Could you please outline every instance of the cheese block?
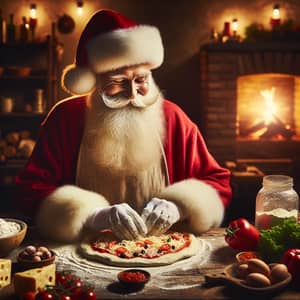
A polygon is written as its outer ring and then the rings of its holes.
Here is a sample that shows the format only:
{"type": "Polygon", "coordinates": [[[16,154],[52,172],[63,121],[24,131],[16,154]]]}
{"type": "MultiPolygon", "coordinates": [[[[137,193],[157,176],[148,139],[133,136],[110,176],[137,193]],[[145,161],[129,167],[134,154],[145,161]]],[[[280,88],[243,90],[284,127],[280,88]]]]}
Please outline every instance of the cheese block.
{"type": "Polygon", "coordinates": [[[0,288],[2,288],[10,284],[11,282],[11,265],[12,267],[11,260],[9,259],[0,259],[0,288]]]}
{"type": "Polygon", "coordinates": [[[49,285],[55,285],[55,264],[51,264],[44,267],[26,270],[27,271],[15,273],[13,277],[13,282],[16,295],[22,296],[26,292],[30,291],[35,293],[42,290],[49,285]]]}

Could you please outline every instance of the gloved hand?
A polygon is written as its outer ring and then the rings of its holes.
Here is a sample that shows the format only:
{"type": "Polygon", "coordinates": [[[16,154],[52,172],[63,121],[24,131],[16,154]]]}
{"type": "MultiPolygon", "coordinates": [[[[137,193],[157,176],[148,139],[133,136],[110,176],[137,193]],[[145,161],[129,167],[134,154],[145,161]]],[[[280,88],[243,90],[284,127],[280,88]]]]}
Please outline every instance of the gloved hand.
{"type": "Polygon", "coordinates": [[[147,204],[142,213],[142,218],[145,222],[148,229],[148,235],[159,235],[165,232],[175,223],[180,220],[180,212],[178,206],[173,202],[162,199],[156,198],[152,198],[147,204]]]}
{"type": "Polygon", "coordinates": [[[146,236],[147,232],[147,228],[143,220],[139,214],[126,203],[118,204],[105,208],[103,208],[98,210],[90,216],[88,218],[85,225],[90,228],[96,230],[107,229],[111,229],[116,236],[120,239],[134,240],[135,239],[146,236]]]}

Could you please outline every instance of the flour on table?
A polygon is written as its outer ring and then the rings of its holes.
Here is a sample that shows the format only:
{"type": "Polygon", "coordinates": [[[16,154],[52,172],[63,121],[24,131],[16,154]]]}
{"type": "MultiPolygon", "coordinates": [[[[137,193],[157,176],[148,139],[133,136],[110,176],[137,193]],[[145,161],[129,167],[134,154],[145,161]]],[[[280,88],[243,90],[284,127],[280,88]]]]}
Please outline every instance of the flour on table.
{"type": "MultiPolygon", "coordinates": [[[[151,273],[151,281],[153,285],[163,289],[184,289],[199,285],[199,274],[194,273],[194,269],[199,267],[207,261],[210,255],[211,249],[211,245],[206,241],[200,238],[196,238],[199,240],[199,249],[196,255],[176,262],[170,265],[155,267],[144,267],[138,268],[146,270],[151,273]],[[190,285],[178,286],[178,274],[181,274],[184,273],[191,277],[190,285]]],[[[60,269],[68,270],[84,279],[88,284],[90,279],[97,277],[100,284],[104,287],[114,282],[116,282],[118,273],[127,268],[106,265],[99,262],[91,261],[81,256],[77,251],[77,245],[67,245],[53,248],[56,253],[56,259],[59,270],[60,269]]]]}

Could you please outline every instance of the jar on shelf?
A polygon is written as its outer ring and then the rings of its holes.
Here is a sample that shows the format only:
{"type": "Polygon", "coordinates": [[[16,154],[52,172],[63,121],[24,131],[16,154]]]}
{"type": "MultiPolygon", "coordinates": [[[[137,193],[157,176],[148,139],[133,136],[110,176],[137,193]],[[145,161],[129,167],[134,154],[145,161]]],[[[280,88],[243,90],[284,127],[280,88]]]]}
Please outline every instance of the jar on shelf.
{"type": "Polygon", "coordinates": [[[263,177],[262,187],[259,191],[256,198],[256,205],[255,226],[259,229],[267,229],[279,224],[284,220],[288,218],[294,219],[296,223],[298,221],[299,199],[298,195],[293,188],[293,178],[289,176],[283,175],[269,175],[263,177]]]}
{"type": "Polygon", "coordinates": [[[34,111],[38,113],[43,113],[45,109],[44,94],[44,90],[42,89],[36,89],[35,94],[35,100],[34,107],[34,111]]]}
{"type": "Polygon", "coordinates": [[[11,113],[13,111],[14,105],[14,99],[10,97],[2,97],[4,98],[0,98],[0,111],[3,113],[11,113]]]}

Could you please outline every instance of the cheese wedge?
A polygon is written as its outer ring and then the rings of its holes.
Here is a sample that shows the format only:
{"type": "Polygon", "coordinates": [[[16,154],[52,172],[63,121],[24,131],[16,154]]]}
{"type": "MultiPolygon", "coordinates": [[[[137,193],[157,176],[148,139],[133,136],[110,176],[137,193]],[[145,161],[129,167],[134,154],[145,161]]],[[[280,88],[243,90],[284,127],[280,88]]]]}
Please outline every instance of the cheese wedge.
{"type": "Polygon", "coordinates": [[[44,289],[47,285],[55,285],[55,264],[51,264],[44,267],[34,269],[30,269],[23,272],[19,272],[14,274],[13,279],[14,288],[17,295],[22,296],[26,292],[30,291],[31,292],[37,292],[44,289]]]}
{"type": "Polygon", "coordinates": [[[0,259],[0,288],[2,288],[10,284],[11,282],[11,268],[12,264],[10,259],[0,259]]]}

